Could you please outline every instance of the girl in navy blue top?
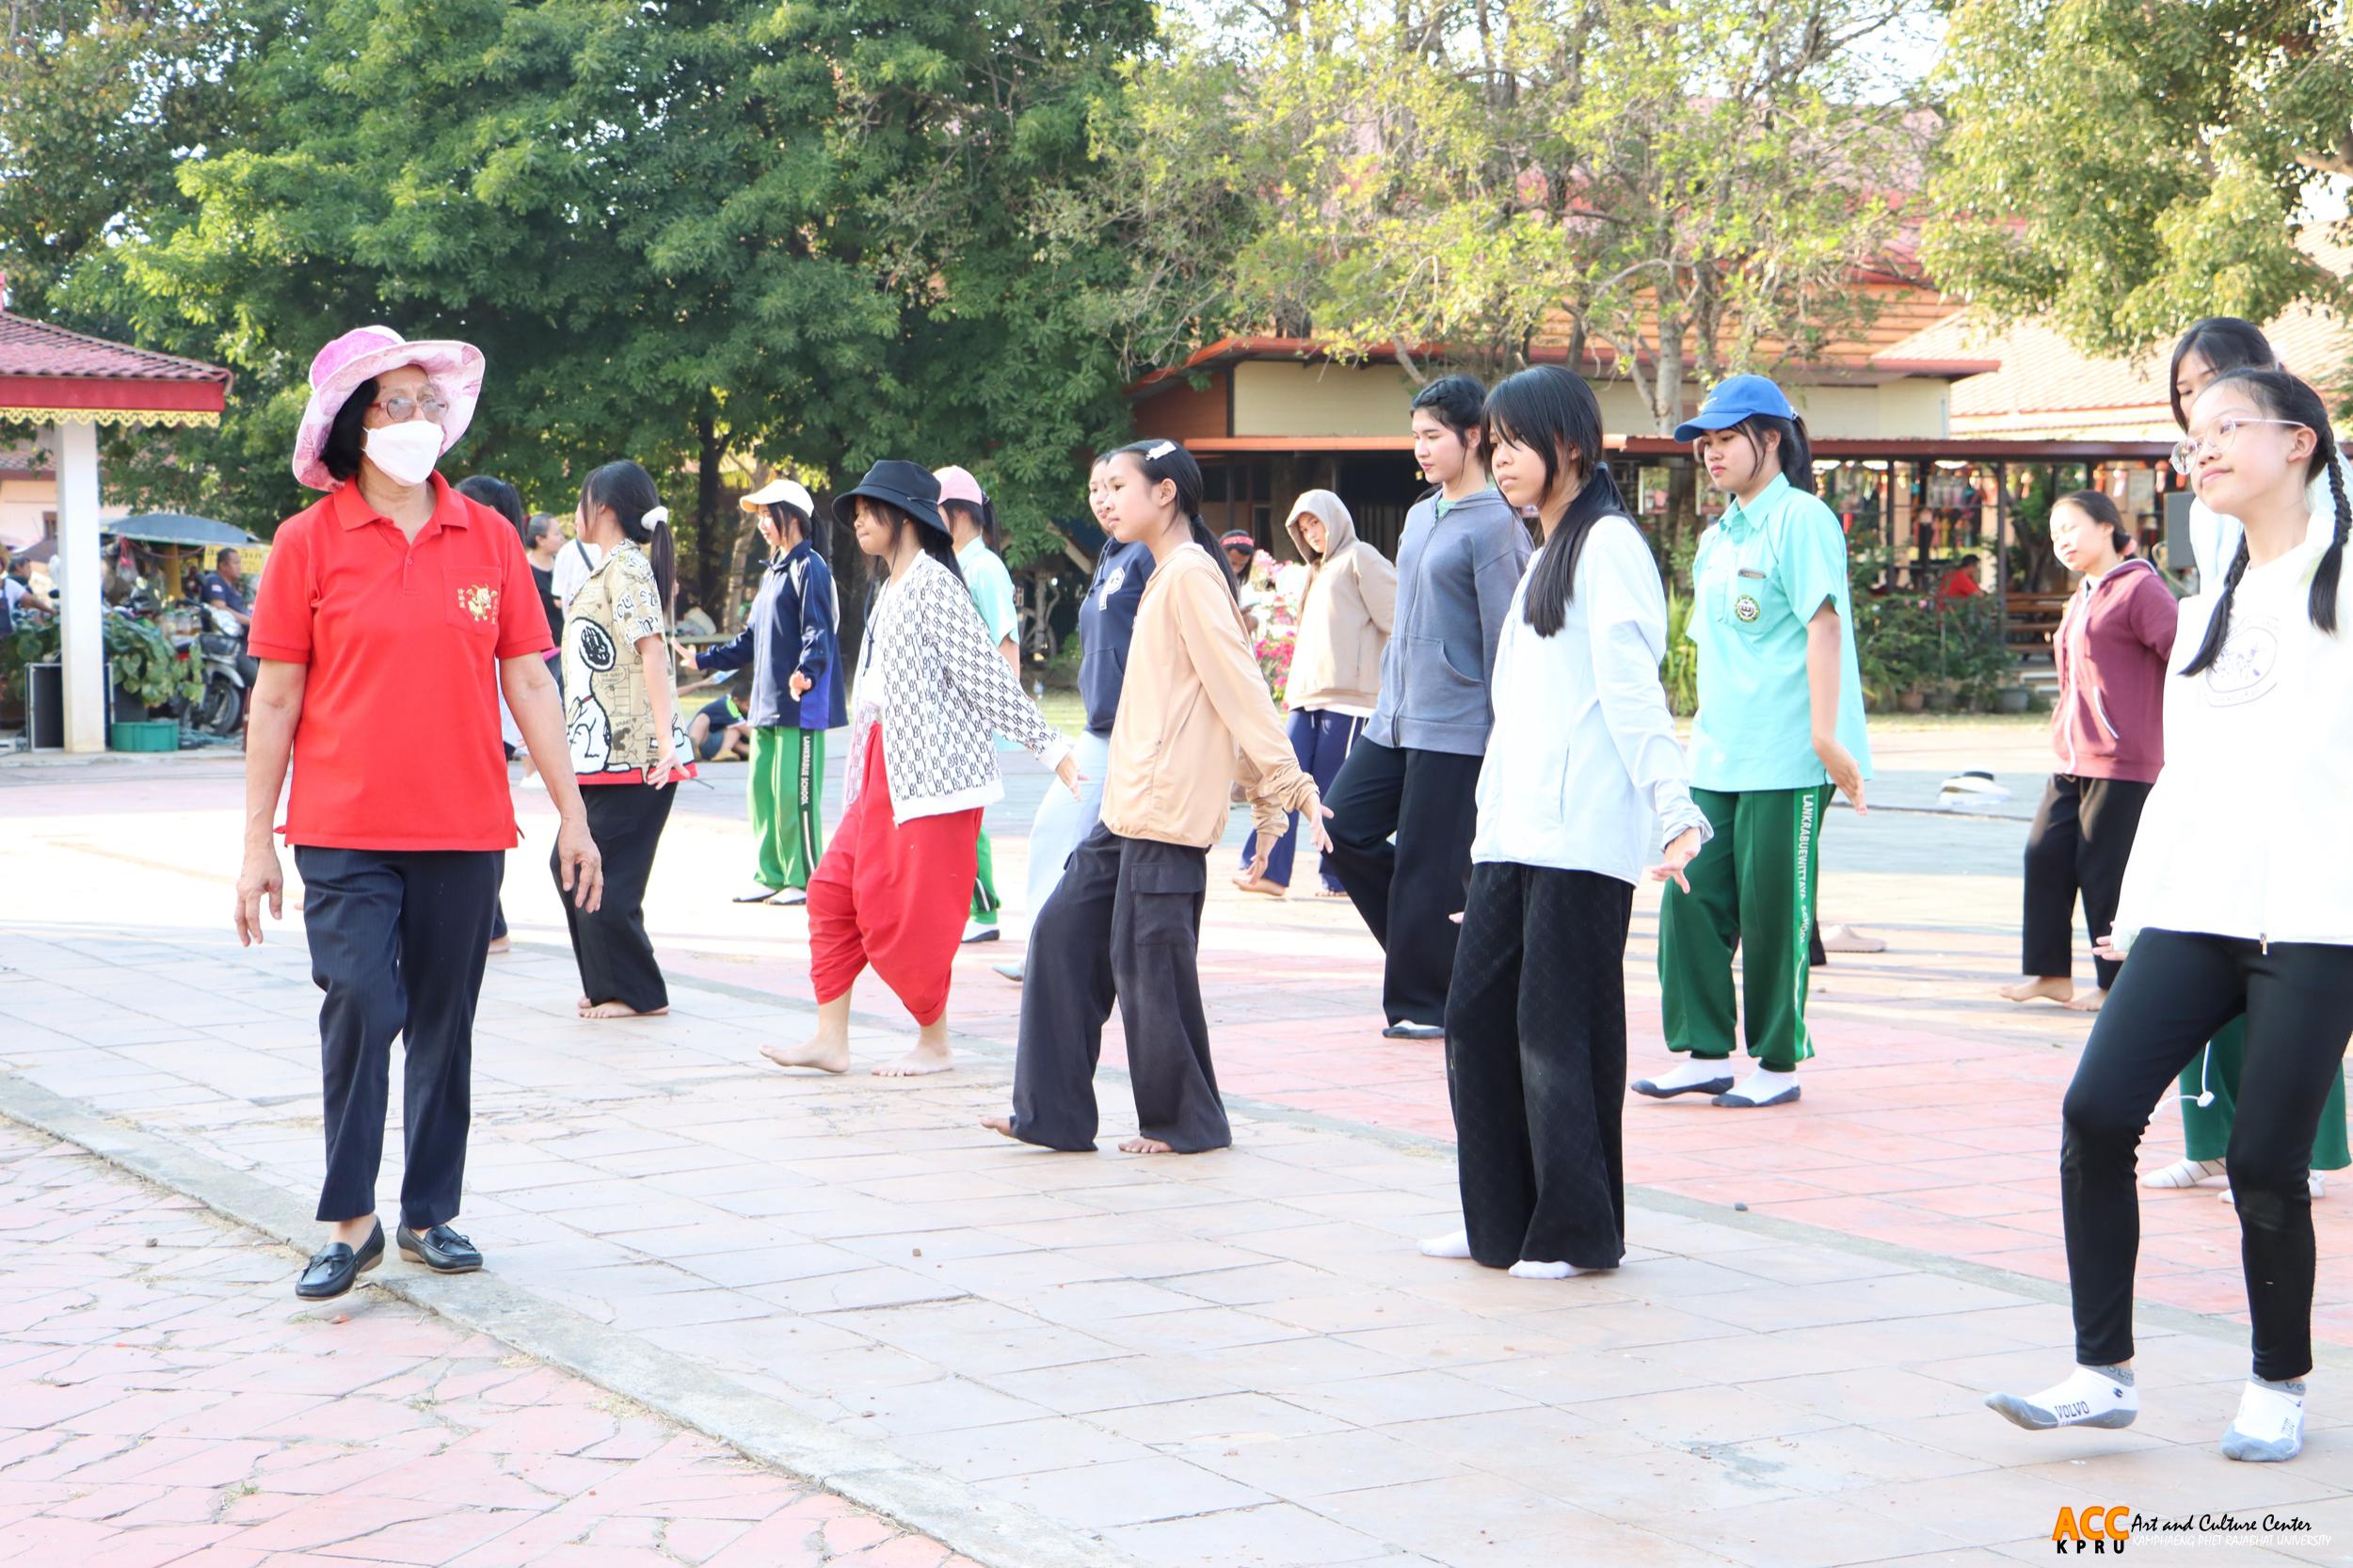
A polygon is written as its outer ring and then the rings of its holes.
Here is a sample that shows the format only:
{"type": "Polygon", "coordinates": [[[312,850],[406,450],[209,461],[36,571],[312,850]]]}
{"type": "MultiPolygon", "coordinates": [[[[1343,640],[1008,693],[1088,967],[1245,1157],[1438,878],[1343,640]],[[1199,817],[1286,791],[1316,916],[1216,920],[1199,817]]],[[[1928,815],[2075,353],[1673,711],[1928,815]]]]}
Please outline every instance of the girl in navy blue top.
{"type": "Polygon", "coordinates": [[[823,850],[822,799],[826,730],[847,725],[846,687],[839,675],[838,608],[831,572],[810,539],[813,502],[806,488],[791,479],[780,479],[743,498],[773,552],[744,628],[732,640],[685,656],[692,668],[724,672],[752,665],[749,813],[758,846],[757,883],[735,903],[805,904],[807,888],[823,850]]]}

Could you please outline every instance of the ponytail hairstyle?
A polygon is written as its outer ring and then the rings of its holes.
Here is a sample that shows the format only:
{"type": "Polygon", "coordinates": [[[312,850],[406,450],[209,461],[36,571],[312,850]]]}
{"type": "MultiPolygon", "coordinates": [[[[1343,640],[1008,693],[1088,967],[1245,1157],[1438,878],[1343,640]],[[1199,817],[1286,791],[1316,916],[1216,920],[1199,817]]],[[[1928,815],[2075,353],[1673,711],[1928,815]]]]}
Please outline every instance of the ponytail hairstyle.
{"type": "MultiPolygon", "coordinates": [[[[2353,530],[2353,501],[2348,500],[2337,443],[2323,400],[2305,381],[2276,368],[2240,368],[2219,374],[2207,389],[2226,381],[2243,384],[2265,416],[2308,427],[2317,440],[2307,467],[2307,485],[2327,473],[2335,515],[2331,539],[2315,570],[2308,600],[2310,623],[2320,632],[2336,634],[2338,590],[2349,530],[2353,530]]],[[[2250,561],[2249,546],[2244,533],[2197,654],[2180,672],[2185,676],[2200,674],[2215,664],[2226,642],[2233,597],[2250,561]]]]}
{"type": "Polygon", "coordinates": [[[1758,413],[1731,427],[1746,437],[1760,456],[1766,450],[1765,436],[1769,433],[1779,438],[1778,454],[1782,474],[1792,488],[1808,494],[1817,494],[1808,436],[1801,417],[1785,418],[1758,413]]]}
{"type": "Polygon", "coordinates": [[[478,474],[467,477],[453,487],[458,493],[500,514],[514,527],[527,549],[531,541],[526,516],[519,493],[513,485],[494,476],[478,474]]]}
{"type": "Polygon", "coordinates": [[[2084,489],[2062,495],[2051,504],[2054,509],[2060,505],[2070,505],[2107,527],[2110,532],[2113,548],[2121,553],[2130,548],[2133,537],[2124,527],[2120,511],[2110,497],[2099,490],[2084,489]]]}
{"type": "Polygon", "coordinates": [[[2254,324],[2235,316],[2201,319],[2184,332],[2171,352],[2167,376],[2168,399],[2177,428],[2187,431],[2187,413],[2179,390],[2180,366],[2185,358],[2195,351],[2218,378],[2221,374],[2237,369],[2275,370],[2280,368],[2276,354],[2260,328],[2254,324]]]}
{"type": "Polygon", "coordinates": [[[1230,593],[1239,599],[1239,589],[1217,536],[1209,528],[1200,512],[1205,483],[1197,461],[1181,444],[1166,440],[1144,440],[1113,449],[1097,461],[1106,461],[1125,455],[1132,458],[1149,486],[1167,480],[1176,487],[1177,512],[1188,520],[1192,539],[1202,547],[1217,568],[1230,593]]]}
{"type": "Polygon", "coordinates": [[[945,501],[940,504],[940,512],[947,518],[961,516],[978,528],[984,547],[993,552],[1002,553],[1002,531],[992,499],[984,496],[978,508],[964,501],[945,501]]]}
{"type": "Polygon", "coordinates": [[[1596,397],[1586,381],[1561,366],[1545,364],[1521,371],[1502,380],[1486,397],[1482,414],[1482,439],[1491,453],[1498,441],[1530,448],[1542,458],[1545,473],[1544,496],[1550,496],[1560,481],[1561,464],[1568,463],[1580,484],[1560,522],[1548,533],[1525,596],[1525,620],[1542,637],[1561,632],[1574,591],[1575,571],[1586,536],[1598,520],[1629,511],[1606,462],[1602,461],[1603,425],[1596,397]]]}
{"type": "Polygon", "coordinates": [[[623,459],[605,464],[588,473],[581,496],[584,506],[611,509],[626,539],[646,549],[661,598],[665,629],[674,622],[676,587],[674,542],[668,526],[669,509],[660,504],[652,477],[634,460],[623,459]]]}
{"type": "Polygon", "coordinates": [[[809,516],[797,507],[782,502],[771,502],[766,508],[771,525],[775,527],[780,536],[790,537],[796,528],[801,540],[814,544],[811,520],[809,516]]]}

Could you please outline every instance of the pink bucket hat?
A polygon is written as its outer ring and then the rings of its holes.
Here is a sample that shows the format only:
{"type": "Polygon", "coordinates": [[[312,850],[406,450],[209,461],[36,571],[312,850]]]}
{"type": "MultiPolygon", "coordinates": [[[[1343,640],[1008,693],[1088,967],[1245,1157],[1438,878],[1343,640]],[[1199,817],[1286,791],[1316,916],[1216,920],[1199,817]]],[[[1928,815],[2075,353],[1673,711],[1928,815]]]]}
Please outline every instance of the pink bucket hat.
{"type": "Polygon", "coordinates": [[[371,325],[350,330],[325,345],[313,359],[309,376],[311,393],[297,430],[292,464],[293,475],[307,488],[331,491],[338,483],[323,463],[322,451],[336,415],[359,385],[389,371],[414,364],[425,371],[449,407],[441,421],[444,454],[467,430],[479,397],[485,365],[483,354],[472,345],[454,341],[407,341],[388,326],[371,325]]]}
{"type": "Polygon", "coordinates": [[[984,505],[986,498],[976,478],[963,467],[953,465],[935,471],[934,476],[940,488],[939,503],[961,502],[978,507],[984,505]]]}

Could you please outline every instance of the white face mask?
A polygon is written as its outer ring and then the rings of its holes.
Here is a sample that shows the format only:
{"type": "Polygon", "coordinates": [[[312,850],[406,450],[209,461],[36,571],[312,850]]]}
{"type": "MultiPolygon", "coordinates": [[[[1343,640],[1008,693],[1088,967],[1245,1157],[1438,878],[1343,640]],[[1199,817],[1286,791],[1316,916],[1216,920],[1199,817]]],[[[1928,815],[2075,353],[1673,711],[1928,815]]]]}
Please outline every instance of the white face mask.
{"type": "Polygon", "coordinates": [[[411,420],[400,424],[367,429],[363,438],[363,452],[381,471],[400,484],[413,486],[426,481],[442,451],[443,432],[439,423],[429,420],[411,420]]]}

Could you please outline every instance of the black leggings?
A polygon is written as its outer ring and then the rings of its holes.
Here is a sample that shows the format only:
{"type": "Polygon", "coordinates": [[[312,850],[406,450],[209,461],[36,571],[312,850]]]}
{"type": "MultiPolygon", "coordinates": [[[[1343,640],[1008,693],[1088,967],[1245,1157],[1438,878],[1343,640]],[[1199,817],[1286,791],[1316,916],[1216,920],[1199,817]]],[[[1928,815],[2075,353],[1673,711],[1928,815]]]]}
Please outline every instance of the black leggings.
{"type": "Polygon", "coordinates": [[[2254,941],[2153,929],[2140,934],[2097,1020],[2064,1101],[2061,1187],[2079,1364],[2110,1366],[2133,1356],[2132,1297],[2139,1232],[2135,1154],[2154,1105],[2216,1032],[2243,1012],[2247,1021],[2245,1064],[2226,1162],[2241,1231],[2256,1376],[2275,1380],[2303,1377],[2312,1368],[2310,1320],[2316,1259],[2306,1177],[2318,1118],[2353,1032],[2353,946],[2254,941]]]}

